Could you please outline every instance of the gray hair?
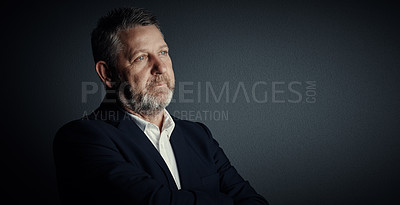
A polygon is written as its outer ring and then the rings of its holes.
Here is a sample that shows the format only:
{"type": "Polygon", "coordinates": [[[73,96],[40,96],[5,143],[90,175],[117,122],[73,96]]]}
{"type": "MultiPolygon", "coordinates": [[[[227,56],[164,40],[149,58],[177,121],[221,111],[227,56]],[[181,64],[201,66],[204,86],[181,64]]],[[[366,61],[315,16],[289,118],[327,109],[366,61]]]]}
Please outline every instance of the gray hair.
{"type": "Polygon", "coordinates": [[[119,38],[119,32],[132,28],[136,26],[140,26],[155,25],[161,32],[160,28],[159,23],[155,16],[149,11],[142,8],[119,8],[117,9],[111,10],[108,14],[100,18],[95,29],[91,32],[91,38],[92,50],[95,63],[101,60],[106,62],[111,69],[111,72],[116,72],[117,55],[121,51],[123,46],[119,38]]]}

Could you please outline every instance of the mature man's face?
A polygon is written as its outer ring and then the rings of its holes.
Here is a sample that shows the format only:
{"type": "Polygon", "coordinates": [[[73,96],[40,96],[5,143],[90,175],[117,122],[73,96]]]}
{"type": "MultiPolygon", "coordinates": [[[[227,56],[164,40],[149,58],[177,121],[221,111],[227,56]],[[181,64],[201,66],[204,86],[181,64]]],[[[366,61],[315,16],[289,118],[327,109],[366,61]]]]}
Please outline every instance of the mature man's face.
{"type": "Polygon", "coordinates": [[[175,82],[171,59],[168,53],[169,49],[160,31],[153,25],[147,26],[138,26],[121,32],[119,36],[123,46],[123,50],[118,54],[117,63],[117,70],[122,83],[117,96],[124,106],[139,114],[151,115],[156,114],[167,106],[171,100],[175,82]]]}

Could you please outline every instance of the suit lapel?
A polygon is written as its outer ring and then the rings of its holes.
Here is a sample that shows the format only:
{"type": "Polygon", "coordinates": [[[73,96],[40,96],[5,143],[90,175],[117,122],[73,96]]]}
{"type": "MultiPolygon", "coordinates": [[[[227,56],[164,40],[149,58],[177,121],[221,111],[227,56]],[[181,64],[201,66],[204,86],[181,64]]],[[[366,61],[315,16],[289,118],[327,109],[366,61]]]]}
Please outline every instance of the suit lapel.
{"type": "Polygon", "coordinates": [[[185,139],[185,135],[178,123],[177,122],[170,139],[170,142],[173,149],[178,169],[181,185],[182,189],[191,188],[195,185],[199,185],[199,176],[196,164],[198,162],[194,161],[193,155],[194,153],[189,149],[189,145],[185,139]]]}
{"type": "Polygon", "coordinates": [[[169,186],[171,188],[177,189],[176,185],[172,176],[165,162],[157,150],[148,138],[144,133],[129,116],[124,112],[118,109],[119,115],[119,122],[118,127],[127,137],[132,139],[137,146],[145,153],[151,157],[158,165],[162,170],[165,176],[168,180],[169,186]]]}

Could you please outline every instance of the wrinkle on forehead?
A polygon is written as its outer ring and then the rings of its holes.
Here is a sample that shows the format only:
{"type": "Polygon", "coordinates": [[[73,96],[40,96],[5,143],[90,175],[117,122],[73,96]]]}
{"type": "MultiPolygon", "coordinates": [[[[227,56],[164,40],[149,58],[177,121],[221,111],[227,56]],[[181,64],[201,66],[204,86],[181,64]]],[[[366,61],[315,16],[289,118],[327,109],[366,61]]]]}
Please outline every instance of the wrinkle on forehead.
{"type": "Polygon", "coordinates": [[[125,47],[129,47],[134,50],[139,49],[149,49],[148,47],[158,46],[156,45],[159,44],[163,44],[167,45],[162,34],[159,29],[155,26],[154,25],[150,25],[148,26],[137,26],[120,32],[119,35],[121,42],[124,46],[125,47]]]}

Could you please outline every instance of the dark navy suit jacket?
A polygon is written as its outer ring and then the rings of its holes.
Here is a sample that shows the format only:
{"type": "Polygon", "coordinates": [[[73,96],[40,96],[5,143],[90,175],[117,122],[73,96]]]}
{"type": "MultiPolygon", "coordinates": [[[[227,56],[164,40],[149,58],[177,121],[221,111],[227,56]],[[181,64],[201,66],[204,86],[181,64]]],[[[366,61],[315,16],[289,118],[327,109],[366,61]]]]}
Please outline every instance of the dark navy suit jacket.
{"type": "Polygon", "coordinates": [[[113,104],[103,104],[94,112],[85,118],[71,122],[65,125],[57,132],[54,142],[54,152],[60,195],[62,204],[106,204],[110,205],[129,204],[158,204],[163,205],[174,204],[191,205],[266,204],[266,200],[261,196],[239,175],[215,140],[206,126],[202,124],[174,118],[175,127],[170,139],[176,160],[182,189],[178,190],[169,169],[159,153],[146,136],[128,115],[113,104]]]}

